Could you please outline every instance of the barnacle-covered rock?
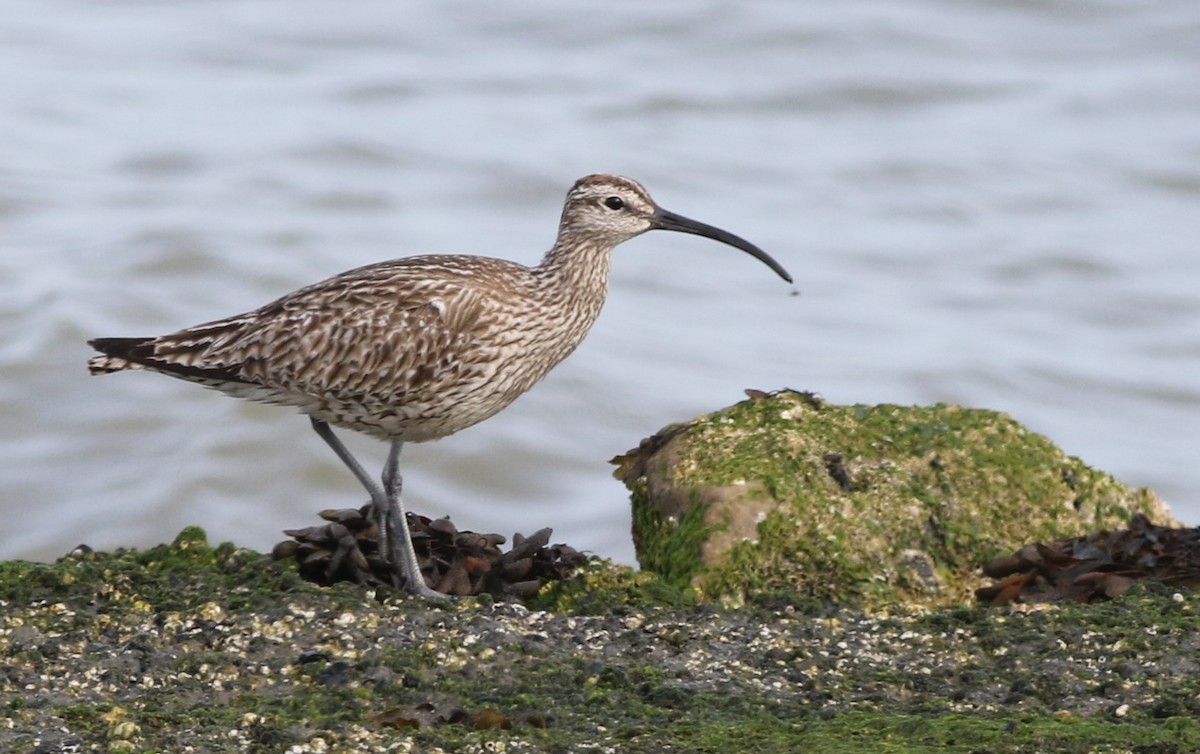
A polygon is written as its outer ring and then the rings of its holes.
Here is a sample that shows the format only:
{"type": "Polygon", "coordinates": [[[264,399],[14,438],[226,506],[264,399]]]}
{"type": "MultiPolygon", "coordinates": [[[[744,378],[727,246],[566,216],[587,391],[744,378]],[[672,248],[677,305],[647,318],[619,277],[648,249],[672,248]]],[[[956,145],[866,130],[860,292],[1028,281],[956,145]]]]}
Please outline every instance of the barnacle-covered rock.
{"type": "Polygon", "coordinates": [[[1172,521],[1167,509],[1150,490],[1132,488],[1074,458],[1001,412],[957,406],[833,405],[810,393],[783,390],[773,393],[750,391],[748,401],[666,428],[615,460],[617,476],[632,490],[633,534],[640,565],[680,588],[690,588],[701,599],[738,603],[753,595],[784,593],[821,601],[879,604],[902,602],[937,604],[967,601],[979,585],[978,570],[981,563],[1030,541],[1046,541],[1122,526],[1137,512],[1163,523],[1172,521]]]}

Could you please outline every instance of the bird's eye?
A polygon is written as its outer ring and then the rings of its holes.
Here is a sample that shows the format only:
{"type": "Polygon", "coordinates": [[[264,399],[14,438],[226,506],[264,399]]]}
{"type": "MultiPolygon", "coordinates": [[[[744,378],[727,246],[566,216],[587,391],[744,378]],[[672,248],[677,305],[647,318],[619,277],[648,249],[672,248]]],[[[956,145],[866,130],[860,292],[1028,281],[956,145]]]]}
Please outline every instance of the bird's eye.
{"type": "Polygon", "coordinates": [[[621,198],[617,196],[609,196],[603,202],[605,206],[612,210],[619,210],[623,208],[625,204],[621,198]]]}

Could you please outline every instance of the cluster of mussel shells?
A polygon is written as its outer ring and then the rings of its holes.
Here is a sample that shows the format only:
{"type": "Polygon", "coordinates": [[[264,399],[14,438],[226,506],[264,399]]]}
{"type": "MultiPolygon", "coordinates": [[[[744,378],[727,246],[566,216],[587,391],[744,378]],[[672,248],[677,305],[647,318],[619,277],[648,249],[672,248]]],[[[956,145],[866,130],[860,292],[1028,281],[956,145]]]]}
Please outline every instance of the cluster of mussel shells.
{"type": "Polygon", "coordinates": [[[1156,525],[1144,514],[1135,514],[1126,529],[1092,533],[1084,536],[1028,545],[1010,555],[994,559],[984,566],[984,573],[997,581],[976,591],[977,600],[998,606],[1018,602],[1072,601],[1089,603],[1114,599],[1122,595],[1137,581],[1146,580],[1194,590],[1200,587],[1200,528],[1178,528],[1156,525]]]}
{"type": "MultiPolygon", "coordinates": [[[[566,578],[588,558],[566,544],[549,545],[551,529],[545,528],[528,537],[515,533],[512,548],[503,553],[499,547],[507,542],[503,535],[459,531],[447,518],[433,519],[409,513],[407,521],[422,572],[428,585],[435,590],[451,596],[472,596],[488,593],[499,599],[524,600],[533,597],[545,582],[566,578]]],[[[396,586],[392,568],[382,557],[378,540],[378,533],[369,504],[357,509],[330,509],[318,514],[328,523],[308,528],[284,530],[292,539],[280,542],[273,548],[272,557],[276,560],[294,558],[304,579],[325,585],[343,581],[382,586],[396,586]]]]}

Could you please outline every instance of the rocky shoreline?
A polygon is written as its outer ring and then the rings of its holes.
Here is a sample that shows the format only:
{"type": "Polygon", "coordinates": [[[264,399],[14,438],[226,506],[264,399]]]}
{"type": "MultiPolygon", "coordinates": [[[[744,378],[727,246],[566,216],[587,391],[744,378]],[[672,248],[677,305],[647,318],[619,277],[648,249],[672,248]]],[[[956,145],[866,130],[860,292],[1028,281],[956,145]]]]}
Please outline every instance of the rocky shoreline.
{"type": "Polygon", "coordinates": [[[1199,600],[1187,591],[1139,583],[1115,601],[1093,605],[860,609],[794,602],[784,595],[764,595],[736,609],[694,604],[645,575],[595,560],[569,580],[547,587],[530,606],[472,597],[441,608],[351,582],[323,588],[302,580],[294,564],[228,545],[209,547],[199,529],[188,529],[171,545],[140,551],[78,554],[53,564],[0,563],[0,646],[2,650],[0,750],[38,752],[495,752],[735,752],[739,751],[906,752],[1097,752],[1180,753],[1200,750],[1199,600]]]}
{"type": "Polygon", "coordinates": [[[890,752],[1183,754],[1200,750],[1200,601],[1186,588],[1200,580],[1195,531],[1179,529],[1152,491],[1131,489],[999,413],[955,406],[832,406],[810,393],[754,391],[733,407],[666,428],[614,462],[631,495],[641,572],[586,556],[538,531],[502,552],[503,536],[460,531],[447,520],[410,519],[428,582],[442,592],[470,596],[437,606],[396,593],[368,517],[360,510],[331,510],[265,555],[227,544],[211,547],[200,529],[186,528],[170,546],[99,554],[82,547],[56,563],[0,562],[0,752],[79,752],[519,752],[655,754],[662,752],[890,752]],[[1000,582],[988,587],[978,577],[983,565],[1000,582]],[[1065,600],[1051,605],[1013,604],[1041,598],[1065,600]]]}

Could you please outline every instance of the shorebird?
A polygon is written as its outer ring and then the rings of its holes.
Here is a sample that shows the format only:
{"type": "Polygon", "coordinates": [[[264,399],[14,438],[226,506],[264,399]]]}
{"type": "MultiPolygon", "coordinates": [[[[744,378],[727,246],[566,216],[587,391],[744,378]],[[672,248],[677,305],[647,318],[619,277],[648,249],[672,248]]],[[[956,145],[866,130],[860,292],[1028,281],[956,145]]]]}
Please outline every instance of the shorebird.
{"type": "Polygon", "coordinates": [[[724,230],[661,209],[636,180],[601,173],[579,179],[567,194],[555,243],[536,267],[482,256],[440,255],[407,257],[356,268],[288,294],[255,310],[155,337],[97,338],[88,343],[101,354],[87,363],[92,375],[143,369],[194,382],[242,399],[296,407],[309,416],[313,428],[368,491],[384,557],[392,566],[396,586],[431,600],[445,597],[427,586],[415,555],[402,502],[399,457],[404,443],[439,439],[492,417],[531,387],[578,346],[598,316],[605,299],[612,252],[617,245],[650,230],[669,230],[704,236],[739,249],[762,261],[789,283],[793,280],[782,266],[757,246],[724,230]],[[391,443],[379,484],[347,450],[330,425],[361,431],[391,443]]]}

